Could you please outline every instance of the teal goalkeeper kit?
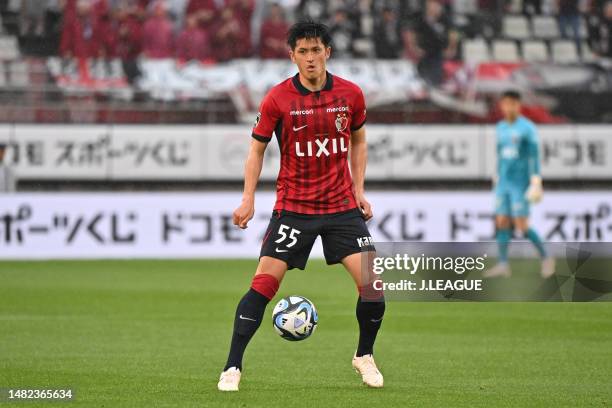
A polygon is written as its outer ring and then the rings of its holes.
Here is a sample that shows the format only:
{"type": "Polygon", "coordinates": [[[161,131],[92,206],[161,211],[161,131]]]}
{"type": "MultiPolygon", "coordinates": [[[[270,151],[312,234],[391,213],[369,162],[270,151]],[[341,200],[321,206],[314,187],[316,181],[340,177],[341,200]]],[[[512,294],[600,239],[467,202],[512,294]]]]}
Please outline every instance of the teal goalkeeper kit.
{"type": "Polygon", "coordinates": [[[540,171],[539,156],[539,143],[535,125],[529,120],[521,116],[512,123],[501,121],[496,125],[497,175],[497,182],[495,187],[496,199],[496,214],[517,217],[524,217],[529,215],[529,203],[525,195],[532,176],[539,176],[540,171]]]}

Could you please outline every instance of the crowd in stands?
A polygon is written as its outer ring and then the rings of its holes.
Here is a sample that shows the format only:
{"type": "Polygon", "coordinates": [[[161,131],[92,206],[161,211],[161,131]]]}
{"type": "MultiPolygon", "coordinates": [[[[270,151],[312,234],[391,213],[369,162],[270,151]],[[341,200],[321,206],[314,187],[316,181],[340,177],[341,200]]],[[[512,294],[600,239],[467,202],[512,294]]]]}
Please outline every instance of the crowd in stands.
{"type": "Polygon", "coordinates": [[[408,58],[415,61],[430,82],[439,83],[442,76],[442,61],[461,57],[461,49],[458,45],[462,38],[486,37],[493,38],[500,33],[501,20],[509,13],[528,15],[551,14],[557,21],[562,38],[575,39],[579,48],[581,24],[588,30],[588,44],[593,54],[612,57],[612,0],[327,0],[28,0],[7,0],[20,10],[20,35],[46,36],[44,20],[50,14],[60,16],[58,53],[65,57],[99,58],[111,57],[132,60],[142,55],[151,58],[178,58],[182,60],[196,59],[211,63],[249,57],[282,58],[287,56],[285,33],[292,22],[306,18],[326,22],[330,28],[333,40],[333,52],[336,57],[408,58]]]}

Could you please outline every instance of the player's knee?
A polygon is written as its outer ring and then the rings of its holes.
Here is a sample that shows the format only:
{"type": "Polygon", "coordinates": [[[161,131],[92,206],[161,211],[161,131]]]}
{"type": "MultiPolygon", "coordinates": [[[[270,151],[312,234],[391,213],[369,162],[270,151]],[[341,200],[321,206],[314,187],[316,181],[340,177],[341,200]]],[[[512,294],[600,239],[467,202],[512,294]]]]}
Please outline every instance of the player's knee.
{"type": "Polygon", "coordinates": [[[374,284],[370,283],[359,287],[358,288],[360,299],[364,300],[368,302],[377,302],[381,301],[384,302],[384,292],[380,289],[376,289],[374,284]]]}
{"type": "Polygon", "coordinates": [[[273,298],[277,292],[279,288],[279,281],[273,275],[263,273],[255,275],[252,281],[251,286],[252,289],[264,296],[269,300],[273,298]]]}
{"type": "Polygon", "coordinates": [[[496,225],[498,229],[509,229],[511,225],[510,219],[507,217],[498,217],[496,220],[496,225]]]}

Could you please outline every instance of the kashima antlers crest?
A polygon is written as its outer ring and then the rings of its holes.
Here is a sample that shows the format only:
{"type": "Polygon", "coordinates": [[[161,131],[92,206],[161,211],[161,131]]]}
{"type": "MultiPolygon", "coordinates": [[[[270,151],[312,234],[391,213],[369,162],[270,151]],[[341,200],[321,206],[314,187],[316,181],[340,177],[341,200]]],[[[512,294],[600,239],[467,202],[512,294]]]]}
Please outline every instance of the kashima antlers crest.
{"type": "Polygon", "coordinates": [[[337,129],[338,133],[344,131],[347,127],[348,123],[348,119],[346,113],[338,113],[335,121],[335,125],[337,129]]]}

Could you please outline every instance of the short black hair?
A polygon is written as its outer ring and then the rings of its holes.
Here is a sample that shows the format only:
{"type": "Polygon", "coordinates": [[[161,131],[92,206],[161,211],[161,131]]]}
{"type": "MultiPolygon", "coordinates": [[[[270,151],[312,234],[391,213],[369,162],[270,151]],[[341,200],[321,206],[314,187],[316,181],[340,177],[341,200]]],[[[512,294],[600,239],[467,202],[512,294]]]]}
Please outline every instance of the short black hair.
{"type": "Polygon", "coordinates": [[[293,51],[295,48],[298,40],[303,39],[314,39],[319,38],[326,48],[330,46],[331,42],[331,36],[328,27],[324,24],[309,20],[296,22],[289,30],[287,34],[287,43],[293,51]]]}
{"type": "Polygon", "coordinates": [[[502,93],[501,98],[508,98],[513,99],[517,101],[521,101],[521,93],[515,90],[507,90],[502,93]]]}

